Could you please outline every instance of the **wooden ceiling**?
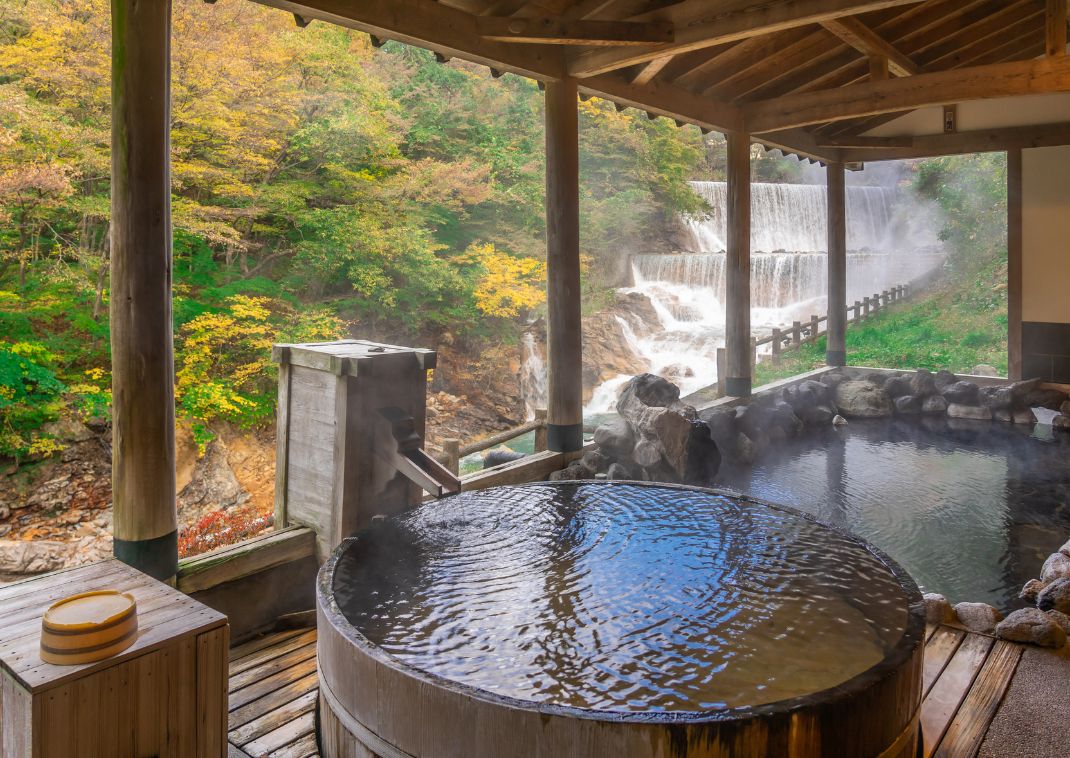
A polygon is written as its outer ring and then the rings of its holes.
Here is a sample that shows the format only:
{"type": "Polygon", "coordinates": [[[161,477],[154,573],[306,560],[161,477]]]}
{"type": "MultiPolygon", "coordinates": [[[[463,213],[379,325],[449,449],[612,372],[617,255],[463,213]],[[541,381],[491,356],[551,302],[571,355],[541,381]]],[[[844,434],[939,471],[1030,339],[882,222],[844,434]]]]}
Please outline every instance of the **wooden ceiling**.
{"type": "Polygon", "coordinates": [[[917,108],[999,97],[1070,91],[1070,60],[1066,55],[1066,0],[438,0],[256,0],[292,12],[304,19],[319,18],[478,62],[541,79],[577,78],[581,91],[709,129],[750,133],[759,142],[822,161],[853,161],[956,152],[969,148],[1070,142],[1070,125],[1056,123],[966,134],[941,134],[919,139],[863,137],[867,131],[917,108]]]}

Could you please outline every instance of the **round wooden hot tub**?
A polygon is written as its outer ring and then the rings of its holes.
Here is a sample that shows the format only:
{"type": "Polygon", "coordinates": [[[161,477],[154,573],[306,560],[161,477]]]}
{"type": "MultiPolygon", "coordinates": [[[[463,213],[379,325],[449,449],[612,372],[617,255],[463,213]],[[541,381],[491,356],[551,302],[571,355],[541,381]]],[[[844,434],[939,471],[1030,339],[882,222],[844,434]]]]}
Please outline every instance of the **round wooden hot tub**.
{"type": "Polygon", "coordinates": [[[384,520],[338,546],[318,576],[319,740],[325,757],[457,758],[651,758],[725,756],[871,756],[912,758],[917,744],[924,620],[921,594],[907,573],[871,545],[797,511],[717,490],[625,482],[558,482],[463,493],[384,520]]]}

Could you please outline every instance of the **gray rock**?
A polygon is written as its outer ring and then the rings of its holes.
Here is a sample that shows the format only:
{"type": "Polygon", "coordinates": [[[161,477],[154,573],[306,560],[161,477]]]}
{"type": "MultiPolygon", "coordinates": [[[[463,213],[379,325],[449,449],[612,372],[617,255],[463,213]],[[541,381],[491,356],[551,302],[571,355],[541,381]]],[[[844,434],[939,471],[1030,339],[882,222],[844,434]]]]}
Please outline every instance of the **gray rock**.
{"type": "Polygon", "coordinates": [[[610,459],[598,450],[589,450],[580,458],[580,463],[593,474],[605,473],[611,463],[610,459]]]}
{"type": "Polygon", "coordinates": [[[1026,408],[1024,409],[1018,409],[1013,411],[1013,423],[1021,425],[1031,425],[1036,423],[1036,418],[1031,409],[1026,408]]]}
{"type": "Polygon", "coordinates": [[[770,445],[776,446],[781,444],[788,439],[788,435],[782,427],[778,426],[773,426],[768,429],[767,436],[770,445]]]}
{"type": "Polygon", "coordinates": [[[607,471],[607,478],[611,480],[637,480],[641,479],[641,475],[631,469],[631,468],[620,462],[614,462],[609,467],[607,471]]]}
{"type": "Polygon", "coordinates": [[[959,381],[942,388],[942,396],[951,404],[956,404],[972,406],[979,404],[979,389],[977,385],[971,382],[965,381],[959,381]]]}
{"type": "Polygon", "coordinates": [[[929,414],[941,414],[946,413],[948,406],[947,402],[940,394],[936,394],[925,397],[922,404],[922,413],[929,414]]]}
{"type": "Polygon", "coordinates": [[[753,440],[741,432],[738,432],[734,450],[735,457],[741,462],[747,465],[752,465],[758,457],[758,447],[753,440]]]}
{"type": "Polygon", "coordinates": [[[1038,388],[1027,394],[1023,400],[1023,404],[1029,407],[1045,407],[1056,411],[1066,399],[1066,395],[1058,390],[1046,389],[1042,389],[1038,388]]]}
{"type": "Polygon", "coordinates": [[[1062,545],[1057,552],[1060,552],[1069,557],[1070,557],[1070,540],[1066,540],[1068,541],[1062,545]]]}
{"type": "Polygon", "coordinates": [[[977,376],[994,377],[1000,377],[1001,375],[998,369],[993,366],[986,364],[978,364],[971,369],[970,374],[977,376]]]}
{"type": "Polygon", "coordinates": [[[1060,552],[1055,552],[1049,556],[1042,566],[1040,577],[1041,581],[1047,584],[1059,579],[1070,579],[1070,557],[1060,552]]]}
{"type": "Polygon", "coordinates": [[[1003,617],[999,611],[990,605],[983,603],[960,602],[954,606],[954,612],[961,625],[972,631],[988,634],[993,632],[1003,617]]]}
{"type": "Polygon", "coordinates": [[[1014,611],[997,625],[995,631],[997,636],[1008,641],[1028,643],[1059,650],[1066,643],[1067,635],[1060,625],[1046,613],[1036,608],[1026,608],[1014,611]]]}
{"type": "Polygon", "coordinates": [[[595,429],[594,440],[597,445],[611,457],[621,457],[626,458],[630,457],[635,444],[635,439],[631,429],[625,419],[618,416],[610,419],[595,429]]]}
{"type": "Polygon", "coordinates": [[[1045,587],[1036,595],[1036,607],[1045,611],[1055,610],[1064,613],[1070,613],[1070,579],[1062,578],[1053,581],[1045,587]]]}
{"type": "Polygon", "coordinates": [[[847,420],[838,414],[833,417],[832,422],[833,426],[844,426],[848,424],[847,420]]]}
{"type": "Polygon", "coordinates": [[[1017,597],[1033,605],[1036,604],[1039,593],[1044,590],[1046,584],[1037,579],[1030,579],[1025,584],[1017,597]]]}
{"type": "Polygon", "coordinates": [[[1060,414],[1052,419],[1051,426],[1055,429],[1065,430],[1070,430],[1070,416],[1060,414]]]}
{"type": "Polygon", "coordinates": [[[836,372],[827,372],[819,377],[819,381],[826,386],[833,389],[846,379],[844,375],[836,372]]]}
{"type": "Polygon", "coordinates": [[[862,380],[870,382],[878,386],[883,387],[889,377],[889,375],[883,372],[869,372],[862,377],[862,380]]]}
{"type": "Polygon", "coordinates": [[[1038,388],[1041,381],[1039,377],[1015,382],[1010,385],[1013,394],[1016,399],[1022,400],[1038,388]]]}
{"type": "Polygon", "coordinates": [[[1070,400],[1064,400],[1060,405],[1059,409],[1060,413],[1066,415],[1070,415],[1070,400]]]}
{"type": "Polygon", "coordinates": [[[484,470],[501,464],[518,460],[526,456],[524,453],[510,450],[506,448],[501,448],[488,451],[484,454],[482,459],[483,463],[482,466],[484,470]]]}
{"type": "Polygon", "coordinates": [[[1009,408],[998,408],[992,410],[992,416],[993,420],[1006,423],[1013,423],[1014,419],[1014,411],[1009,408]]]}
{"type": "Polygon", "coordinates": [[[942,390],[943,388],[952,384],[958,381],[956,376],[948,370],[940,369],[934,376],[934,382],[938,390],[942,390]]]}
{"type": "Polygon", "coordinates": [[[710,431],[711,438],[721,447],[729,447],[734,440],[737,431],[735,413],[733,408],[716,408],[699,412],[699,419],[706,423],[710,431]]]}
{"type": "Polygon", "coordinates": [[[893,399],[908,395],[912,392],[911,385],[911,379],[906,376],[892,376],[886,380],[883,386],[885,391],[893,399]]]}
{"type": "Polygon", "coordinates": [[[925,611],[926,623],[931,624],[939,624],[950,623],[955,620],[955,614],[953,608],[947,600],[942,594],[934,593],[927,593],[923,596],[925,611]]]}
{"type": "Polygon", "coordinates": [[[1014,401],[1013,392],[1009,386],[991,386],[980,389],[981,403],[992,409],[1009,409],[1014,401]]]}
{"type": "Polygon", "coordinates": [[[992,416],[992,410],[986,406],[958,404],[959,403],[949,403],[947,411],[947,415],[952,418],[976,420],[991,420],[992,416]]]}
{"type": "Polygon", "coordinates": [[[625,387],[629,391],[646,406],[655,407],[669,407],[680,400],[680,392],[679,387],[666,379],[649,373],[634,376],[625,387]]]}
{"type": "Polygon", "coordinates": [[[895,398],[894,403],[896,413],[902,415],[911,415],[921,413],[923,405],[923,399],[915,395],[904,395],[895,398]]]}
{"type": "Polygon", "coordinates": [[[574,461],[565,468],[561,470],[553,472],[548,477],[550,481],[567,481],[593,479],[594,475],[584,466],[578,461],[574,461]]]}
{"type": "Polygon", "coordinates": [[[847,418],[873,418],[891,416],[893,409],[892,403],[887,393],[882,388],[869,381],[847,381],[840,384],[835,391],[835,401],[841,415],[847,418]]]}
{"type": "Polygon", "coordinates": [[[1046,614],[1061,627],[1064,632],[1070,637],[1070,617],[1061,611],[1051,610],[1046,612],[1046,614]]]}
{"type": "Polygon", "coordinates": [[[911,394],[917,395],[923,397],[935,394],[938,392],[935,380],[935,376],[929,371],[925,369],[919,369],[911,378],[911,394]]]}

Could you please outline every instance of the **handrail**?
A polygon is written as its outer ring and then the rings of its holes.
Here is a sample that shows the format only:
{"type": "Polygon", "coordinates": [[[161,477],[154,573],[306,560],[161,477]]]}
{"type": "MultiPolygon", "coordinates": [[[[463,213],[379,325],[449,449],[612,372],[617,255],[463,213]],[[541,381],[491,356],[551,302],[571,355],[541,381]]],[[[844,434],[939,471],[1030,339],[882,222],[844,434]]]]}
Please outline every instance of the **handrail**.
{"type": "Polygon", "coordinates": [[[455,475],[459,472],[459,462],[461,458],[492,448],[533,431],[535,432],[535,452],[541,452],[547,449],[546,430],[546,410],[538,408],[535,412],[535,419],[513,428],[502,431],[463,446],[460,440],[455,438],[443,439],[443,452],[435,458],[441,462],[455,475]]]}

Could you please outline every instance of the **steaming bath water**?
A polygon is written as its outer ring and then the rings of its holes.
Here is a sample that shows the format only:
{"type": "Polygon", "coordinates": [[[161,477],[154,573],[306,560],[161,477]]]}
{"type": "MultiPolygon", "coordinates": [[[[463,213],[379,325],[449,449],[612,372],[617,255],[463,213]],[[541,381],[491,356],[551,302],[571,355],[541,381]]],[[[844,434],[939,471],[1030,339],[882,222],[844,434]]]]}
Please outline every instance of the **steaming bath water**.
{"type": "Polygon", "coordinates": [[[595,484],[543,484],[467,492],[389,519],[360,535],[338,560],[332,589],[340,611],[366,639],[405,665],[479,689],[539,703],[624,712],[686,712],[769,703],[822,691],[841,684],[881,662],[905,634],[910,606],[921,601],[912,582],[867,545],[788,509],[701,490],[648,485],[603,483],[595,484]]]}
{"type": "Polygon", "coordinates": [[[953,601],[987,602],[1006,612],[1021,605],[1016,595],[1027,580],[1038,577],[1043,560],[1065,542],[1070,528],[1070,435],[1056,433],[1048,442],[1031,436],[1029,428],[1007,424],[913,417],[899,420],[852,420],[848,426],[795,438],[752,468],[721,467],[716,484],[800,508],[823,520],[851,530],[889,554],[927,590],[943,593],[953,601]]]}

